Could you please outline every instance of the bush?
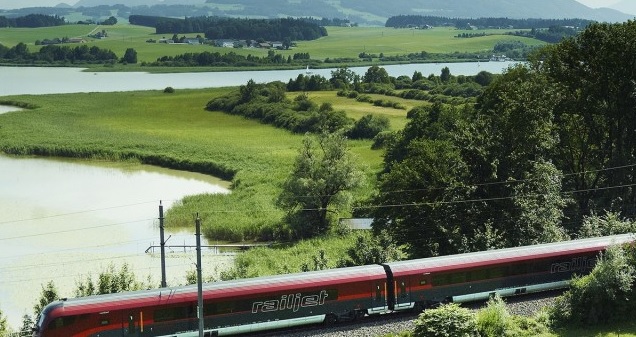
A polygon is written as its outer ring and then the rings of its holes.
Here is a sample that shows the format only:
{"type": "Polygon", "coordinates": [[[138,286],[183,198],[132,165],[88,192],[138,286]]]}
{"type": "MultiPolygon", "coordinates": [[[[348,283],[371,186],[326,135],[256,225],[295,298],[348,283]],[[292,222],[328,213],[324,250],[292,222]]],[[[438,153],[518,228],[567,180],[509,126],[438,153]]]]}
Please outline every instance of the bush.
{"type": "Polygon", "coordinates": [[[610,235],[630,233],[636,232],[636,222],[621,217],[620,213],[608,212],[601,216],[594,214],[587,216],[583,219],[583,224],[577,235],[582,238],[606,236],[610,235]]]}
{"type": "Polygon", "coordinates": [[[442,305],[435,309],[429,309],[420,314],[414,323],[416,324],[413,336],[418,337],[445,337],[449,336],[458,337],[468,337],[479,336],[475,315],[468,309],[460,307],[457,303],[451,303],[442,305]]]}
{"type": "Polygon", "coordinates": [[[372,139],[381,132],[389,130],[390,124],[388,117],[384,116],[377,116],[369,114],[364,116],[360,120],[356,121],[351,129],[347,134],[347,136],[353,139],[372,139]]]}
{"type": "Polygon", "coordinates": [[[503,336],[510,326],[511,316],[508,311],[504,302],[499,295],[497,295],[488,301],[487,307],[479,311],[476,316],[477,324],[481,337],[498,337],[503,336]]]}
{"type": "Polygon", "coordinates": [[[174,93],[175,91],[176,90],[172,87],[166,87],[163,92],[166,93],[174,93]]]}
{"type": "Polygon", "coordinates": [[[396,136],[397,135],[393,132],[389,131],[385,131],[378,133],[373,139],[373,145],[372,143],[371,149],[375,150],[383,148],[386,148],[389,143],[390,142],[395,140],[396,136]]]}
{"type": "Polygon", "coordinates": [[[557,300],[550,310],[552,320],[557,324],[562,325],[572,324],[577,325],[594,325],[630,319],[630,313],[634,311],[634,281],[636,277],[636,271],[626,251],[619,247],[610,247],[600,258],[592,272],[584,277],[576,278],[572,281],[570,290],[557,300]]]}

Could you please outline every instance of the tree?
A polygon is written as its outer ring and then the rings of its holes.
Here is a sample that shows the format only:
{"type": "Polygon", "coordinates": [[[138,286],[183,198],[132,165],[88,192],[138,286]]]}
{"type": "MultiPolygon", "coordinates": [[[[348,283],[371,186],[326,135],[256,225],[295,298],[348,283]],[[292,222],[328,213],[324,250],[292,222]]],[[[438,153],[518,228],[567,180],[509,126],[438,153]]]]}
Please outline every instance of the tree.
{"type": "Polygon", "coordinates": [[[335,70],[331,72],[331,77],[329,81],[334,88],[339,89],[348,89],[352,87],[354,83],[354,81],[359,80],[359,76],[354,72],[346,67],[342,67],[335,70]]]}
{"type": "Polygon", "coordinates": [[[0,311],[0,337],[3,337],[8,336],[9,330],[8,324],[7,323],[6,318],[3,314],[1,310],[0,311]]]}
{"type": "MultiPolygon", "coordinates": [[[[544,49],[533,57],[532,69],[548,79],[550,86],[557,89],[553,94],[542,99],[557,101],[554,111],[555,120],[559,121],[557,128],[559,142],[553,161],[566,174],[565,189],[583,191],[575,195],[577,208],[572,210],[574,222],[579,226],[582,217],[601,210],[620,211],[636,202],[636,190],[631,188],[598,188],[612,186],[633,186],[636,182],[636,167],[632,165],[636,152],[636,139],[633,134],[636,127],[636,81],[636,46],[633,42],[636,38],[636,20],[617,24],[595,23],[576,36],[544,49]],[[605,168],[624,168],[611,170],[605,168]]],[[[625,216],[634,216],[633,206],[625,216]]]]}
{"type": "Polygon", "coordinates": [[[482,224],[491,223],[498,232],[504,233],[506,247],[561,240],[564,236],[561,224],[566,201],[562,195],[562,172],[551,162],[558,140],[553,112],[557,102],[557,91],[544,76],[522,66],[510,69],[496,79],[478,99],[475,112],[467,130],[460,141],[464,160],[471,164],[470,183],[478,185],[472,193],[472,199],[486,199],[480,207],[480,218],[478,222],[482,224]]]}
{"type": "Polygon", "coordinates": [[[137,63],[137,52],[132,48],[127,48],[123,57],[121,60],[122,63],[135,64],[137,63]]]}
{"type": "Polygon", "coordinates": [[[53,282],[54,281],[49,281],[46,286],[42,286],[42,289],[40,297],[38,301],[34,306],[34,313],[37,317],[47,305],[55,301],[59,298],[58,292],[53,282]]]}
{"type": "Polygon", "coordinates": [[[239,87],[240,94],[241,100],[240,98],[240,103],[246,103],[251,101],[254,99],[258,96],[258,91],[259,87],[251,78],[247,83],[246,85],[243,85],[239,87]]]}
{"type": "Polygon", "coordinates": [[[380,235],[373,235],[370,233],[362,233],[357,235],[356,241],[355,245],[347,250],[347,256],[338,260],[338,266],[343,267],[356,266],[385,263],[387,262],[403,260],[405,256],[401,249],[392,242],[390,237],[384,233],[380,233],[380,235]]]}
{"type": "Polygon", "coordinates": [[[110,16],[109,18],[101,23],[103,25],[113,25],[117,24],[118,21],[117,20],[114,16],[110,16]]]}
{"type": "Polygon", "coordinates": [[[448,67],[444,67],[441,71],[440,80],[443,82],[441,83],[446,83],[450,81],[451,77],[450,69],[448,67]]]}
{"type": "Polygon", "coordinates": [[[25,314],[22,318],[22,324],[20,330],[20,336],[31,336],[33,327],[34,327],[34,323],[35,323],[30,315],[25,314]]]}
{"type": "Polygon", "coordinates": [[[387,84],[391,82],[388,73],[385,69],[378,66],[371,66],[367,71],[363,77],[361,82],[368,83],[387,84]]]}
{"type": "Polygon", "coordinates": [[[621,217],[620,213],[610,211],[601,216],[594,213],[583,218],[583,223],[579,231],[577,236],[581,238],[585,238],[605,236],[619,234],[633,233],[636,232],[636,221],[631,220],[621,217]]]}
{"type": "Polygon", "coordinates": [[[376,206],[372,210],[374,220],[373,228],[376,233],[386,231],[398,245],[405,245],[410,257],[424,257],[455,253],[463,243],[462,236],[473,236],[474,222],[467,217],[475,213],[468,208],[475,207],[473,203],[452,202],[467,199],[470,188],[463,187],[470,171],[462,156],[461,148],[457,146],[454,139],[460,131],[461,112],[457,108],[437,104],[431,107],[417,108],[408,113],[413,116],[407,125],[387,145],[383,172],[379,179],[379,194],[373,198],[372,204],[376,206]]]}
{"type": "Polygon", "coordinates": [[[140,290],[148,287],[150,285],[137,281],[134,272],[130,268],[128,264],[124,263],[118,271],[113,264],[110,264],[106,270],[101,272],[97,277],[97,281],[93,281],[92,277],[88,276],[86,277],[85,281],[78,281],[76,286],[75,295],[79,297],[94,295],[107,294],[116,293],[126,291],[140,290]]]}
{"type": "Polygon", "coordinates": [[[291,173],[283,184],[282,191],[277,200],[278,206],[286,210],[288,214],[286,218],[297,238],[308,238],[324,234],[330,229],[335,217],[339,212],[344,211],[351,201],[351,191],[363,185],[363,174],[355,165],[352,157],[348,150],[345,137],[337,132],[329,134],[321,134],[316,141],[312,136],[306,135],[291,173]]]}

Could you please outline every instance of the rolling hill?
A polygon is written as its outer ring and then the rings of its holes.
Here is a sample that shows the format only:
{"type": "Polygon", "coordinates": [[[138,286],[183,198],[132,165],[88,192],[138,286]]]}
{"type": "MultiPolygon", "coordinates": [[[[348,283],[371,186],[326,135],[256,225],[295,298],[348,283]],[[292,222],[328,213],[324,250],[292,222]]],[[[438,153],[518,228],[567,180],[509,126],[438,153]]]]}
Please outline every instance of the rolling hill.
{"type": "MultiPolygon", "coordinates": [[[[119,4],[131,9],[134,14],[178,17],[189,16],[225,16],[255,18],[307,17],[348,19],[352,22],[362,25],[383,26],[389,17],[400,15],[420,15],[459,18],[499,17],[516,18],[536,18],[551,19],[574,18],[611,22],[620,22],[633,19],[633,15],[625,14],[615,9],[607,8],[592,9],[574,0],[535,0],[531,1],[523,0],[394,0],[390,1],[380,0],[80,0],[72,6],[88,8],[106,5],[112,6],[119,4]]],[[[633,0],[625,0],[614,7],[628,11],[636,11],[633,0]]]]}
{"type": "MultiPolygon", "coordinates": [[[[352,21],[364,24],[383,25],[388,17],[399,15],[426,15],[469,18],[480,17],[537,18],[555,19],[566,18],[579,18],[611,22],[624,21],[633,17],[611,8],[592,9],[574,0],[535,0],[531,1],[523,0],[394,0],[390,1],[378,0],[218,0],[126,0],[126,5],[139,4],[160,4],[164,5],[177,4],[183,5],[204,4],[216,15],[224,15],[248,17],[263,17],[308,16],[332,18],[348,18],[352,21]]],[[[92,6],[108,3],[114,4],[121,0],[81,0],[74,6],[92,6]]],[[[634,0],[627,0],[630,4],[634,0]]]]}

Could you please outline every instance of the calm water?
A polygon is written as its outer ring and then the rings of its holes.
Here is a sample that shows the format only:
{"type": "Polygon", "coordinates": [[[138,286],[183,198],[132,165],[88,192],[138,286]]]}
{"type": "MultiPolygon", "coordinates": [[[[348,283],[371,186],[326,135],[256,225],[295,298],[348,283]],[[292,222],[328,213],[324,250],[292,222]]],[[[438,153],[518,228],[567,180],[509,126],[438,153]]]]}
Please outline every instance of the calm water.
{"type": "MultiPolygon", "coordinates": [[[[228,193],[228,183],[205,175],[164,169],[136,164],[97,163],[80,161],[13,157],[0,156],[0,272],[0,307],[15,328],[20,324],[20,317],[26,313],[31,314],[33,305],[39,296],[41,285],[53,280],[62,296],[71,297],[76,281],[91,275],[95,276],[113,262],[119,268],[124,261],[133,267],[139,280],[144,280],[150,276],[156,285],[161,281],[159,250],[154,255],[143,253],[149,246],[159,242],[158,221],[158,207],[161,199],[165,210],[186,195],[209,193],[228,193]]],[[[170,254],[167,260],[168,283],[174,285],[185,282],[185,272],[194,269],[195,254],[178,251],[170,254]]],[[[195,244],[194,224],[190,233],[170,233],[169,244],[195,244]]],[[[232,258],[210,254],[206,259],[207,272],[211,274],[215,265],[230,262],[232,258]]]]}
{"type": "MultiPolygon", "coordinates": [[[[79,68],[49,68],[27,67],[0,67],[0,95],[64,93],[85,92],[102,92],[148,90],[162,90],[169,86],[176,89],[195,88],[207,88],[244,85],[250,78],[258,83],[275,81],[279,80],[285,82],[292,78],[296,78],[300,74],[305,74],[305,70],[252,71],[226,72],[183,73],[171,74],[153,74],[138,72],[97,73],[89,72],[84,72],[79,68]]],[[[426,76],[433,74],[440,75],[442,67],[449,67],[452,75],[474,75],[483,70],[493,73],[500,73],[514,62],[482,62],[480,63],[449,63],[413,64],[384,66],[389,75],[397,77],[403,75],[412,76],[415,71],[419,71],[426,76]]],[[[311,72],[329,78],[333,69],[316,69],[311,72]]],[[[368,67],[352,67],[351,70],[363,76],[368,67]]]]}
{"type": "Polygon", "coordinates": [[[7,112],[18,111],[22,110],[22,109],[12,106],[6,106],[0,105],[0,114],[2,114],[7,112]]]}

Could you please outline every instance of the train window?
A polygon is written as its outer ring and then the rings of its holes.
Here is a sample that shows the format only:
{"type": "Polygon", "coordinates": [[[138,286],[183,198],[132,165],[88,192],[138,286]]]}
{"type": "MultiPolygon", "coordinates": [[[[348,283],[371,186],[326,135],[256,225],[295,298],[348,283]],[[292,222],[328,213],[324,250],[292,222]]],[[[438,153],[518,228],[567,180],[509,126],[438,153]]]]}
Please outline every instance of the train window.
{"type": "Polygon", "coordinates": [[[463,283],[466,282],[466,273],[464,272],[459,272],[457,273],[451,274],[451,278],[450,283],[453,284],[463,283]]]}
{"type": "Polygon", "coordinates": [[[489,268],[487,271],[490,279],[503,277],[505,274],[504,269],[501,267],[496,267],[492,268],[489,268]]]}
{"type": "Polygon", "coordinates": [[[474,270],[470,272],[469,279],[471,281],[479,281],[483,280],[488,279],[488,273],[486,269],[482,269],[478,270],[474,270]]]}
{"type": "Polygon", "coordinates": [[[64,317],[60,317],[52,321],[49,325],[49,329],[54,329],[61,328],[67,326],[68,326],[74,323],[76,317],[74,316],[68,316],[64,317]]]}
{"type": "Polygon", "coordinates": [[[527,269],[528,269],[526,264],[515,264],[517,265],[513,265],[509,266],[508,273],[508,275],[513,276],[518,275],[522,275],[527,273],[527,269]]]}
{"type": "Polygon", "coordinates": [[[204,307],[204,316],[223,314],[235,312],[236,303],[232,301],[227,301],[229,302],[222,302],[205,304],[204,307]]]}
{"type": "Polygon", "coordinates": [[[438,286],[442,286],[450,284],[449,275],[447,274],[440,274],[442,275],[437,274],[439,275],[434,275],[433,280],[433,285],[438,286]]]}
{"type": "Polygon", "coordinates": [[[158,309],[154,311],[153,316],[155,322],[162,322],[176,320],[185,319],[192,316],[190,312],[193,310],[189,310],[189,307],[174,307],[168,308],[158,309]]]}

